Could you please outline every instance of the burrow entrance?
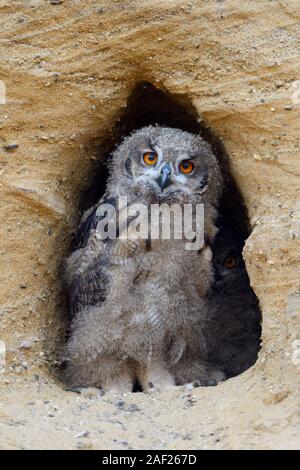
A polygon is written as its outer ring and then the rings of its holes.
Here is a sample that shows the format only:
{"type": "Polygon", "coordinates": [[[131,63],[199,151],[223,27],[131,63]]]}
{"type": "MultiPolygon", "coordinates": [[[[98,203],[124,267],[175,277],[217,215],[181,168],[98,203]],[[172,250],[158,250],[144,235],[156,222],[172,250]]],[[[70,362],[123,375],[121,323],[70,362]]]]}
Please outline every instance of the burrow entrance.
{"type": "MultiPolygon", "coordinates": [[[[258,301],[251,287],[242,255],[243,246],[250,233],[247,211],[243,198],[230,172],[230,160],[222,143],[198,115],[197,111],[187,97],[174,95],[147,82],[139,82],[128,98],[127,105],[116,118],[116,123],[109,136],[96,148],[97,160],[88,177],[90,184],[80,197],[80,210],[83,212],[97,202],[104,193],[108,174],[106,165],[111,153],[123,138],[135,130],[144,126],[156,124],[180,129],[197,134],[210,143],[223,171],[225,186],[224,192],[220,201],[218,225],[219,229],[213,248],[214,257],[215,283],[211,295],[211,314],[207,327],[208,349],[207,359],[210,365],[223,370],[227,378],[238,375],[253,365],[256,361],[260,347],[261,327],[261,315],[258,301]]],[[[72,243],[71,252],[76,246],[76,235],[72,243]]]]}

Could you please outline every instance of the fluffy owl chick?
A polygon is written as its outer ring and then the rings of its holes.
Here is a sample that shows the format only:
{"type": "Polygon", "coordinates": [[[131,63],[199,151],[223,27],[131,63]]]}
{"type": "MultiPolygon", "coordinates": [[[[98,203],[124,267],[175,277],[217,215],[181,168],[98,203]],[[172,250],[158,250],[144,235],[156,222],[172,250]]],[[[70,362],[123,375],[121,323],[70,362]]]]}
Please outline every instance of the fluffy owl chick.
{"type": "Polygon", "coordinates": [[[261,318],[258,301],[251,287],[247,272],[242,257],[243,242],[236,237],[232,231],[227,228],[222,228],[216,236],[213,248],[213,262],[215,270],[215,282],[209,294],[209,305],[207,322],[203,333],[206,337],[207,349],[207,361],[211,367],[222,370],[227,378],[235,376],[243,372],[256,362],[260,347],[261,325],[261,318]]]}
{"type": "Polygon", "coordinates": [[[210,288],[213,278],[211,251],[207,244],[200,250],[186,250],[186,238],[155,239],[148,233],[136,240],[122,238],[127,226],[117,218],[117,237],[103,240],[101,232],[103,225],[103,204],[108,203],[117,209],[118,216],[124,215],[119,203],[119,196],[126,197],[129,209],[137,203],[143,203],[148,210],[155,204],[203,204],[205,208],[205,239],[213,241],[216,231],[214,221],[217,215],[217,206],[222,187],[222,178],[217,161],[209,145],[198,136],[177,129],[152,126],[140,129],[126,138],[113,154],[110,164],[110,173],[104,197],[84,215],[79,231],[78,248],[67,261],[66,272],[71,316],[70,333],[65,351],[67,360],[66,379],[69,385],[78,387],[95,386],[106,390],[131,391],[134,380],[138,380],[145,392],[149,386],[160,387],[175,382],[176,364],[184,360],[185,368],[190,371],[187,375],[197,379],[208,374],[207,369],[200,359],[204,356],[205,343],[201,333],[206,315],[206,294],[210,288]]]}

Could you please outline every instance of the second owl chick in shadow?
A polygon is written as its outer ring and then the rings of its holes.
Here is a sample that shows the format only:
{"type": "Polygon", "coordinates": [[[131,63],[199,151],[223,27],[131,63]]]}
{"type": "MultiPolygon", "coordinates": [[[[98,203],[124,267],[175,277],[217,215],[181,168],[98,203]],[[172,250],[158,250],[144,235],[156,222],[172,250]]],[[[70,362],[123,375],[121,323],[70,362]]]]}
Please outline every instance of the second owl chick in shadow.
{"type": "Polygon", "coordinates": [[[209,296],[209,305],[207,319],[204,334],[207,340],[207,361],[209,366],[223,371],[227,379],[242,373],[255,363],[260,349],[261,325],[261,318],[258,300],[251,286],[242,255],[243,241],[234,235],[233,231],[227,228],[221,228],[215,239],[213,249],[213,261],[215,272],[215,282],[209,296]]]}

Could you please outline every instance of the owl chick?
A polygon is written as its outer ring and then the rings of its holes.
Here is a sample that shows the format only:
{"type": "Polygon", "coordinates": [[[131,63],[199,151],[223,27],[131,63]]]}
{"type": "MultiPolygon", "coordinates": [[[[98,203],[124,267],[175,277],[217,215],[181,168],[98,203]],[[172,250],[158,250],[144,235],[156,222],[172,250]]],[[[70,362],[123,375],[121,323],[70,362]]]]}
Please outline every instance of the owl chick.
{"type": "Polygon", "coordinates": [[[215,270],[215,282],[209,294],[208,302],[209,306],[207,320],[203,333],[206,338],[207,350],[207,360],[211,368],[221,370],[227,378],[235,376],[243,372],[256,362],[260,347],[261,325],[261,319],[258,301],[251,287],[248,275],[242,257],[243,242],[228,228],[221,228],[214,240],[213,253],[213,262],[215,270]]]}
{"type": "Polygon", "coordinates": [[[176,129],[150,125],[135,132],[124,140],[112,155],[106,192],[102,199],[84,215],[79,230],[77,250],[68,258],[66,265],[66,277],[71,315],[70,333],[65,350],[67,362],[65,377],[69,385],[77,387],[95,386],[106,390],[131,391],[133,384],[137,379],[145,392],[151,387],[161,388],[175,383],[176,363],[188,370],[187,376],[198,380],[210,373],[201,359],[205,353],[205,342],[201,333],[205,322],[206,310],[206,296],[213,280],[212,255],[208,244],[197,250],[186,250],[186,238],[154,239],[148,233],[138,239],[122,238],[127,225],[120,221],[123,210],[118,203],[119,196],[126,197],[128,207],[141,202],[149,209],[154,204],[179,204],[181,208],[186,204],[204,204],[205,215],[204,219],[205,241],[212,242],[217,231],[214,222],[217,216],[217,205],[222,189],[222,176],[216,159],[209,145],[198,136],[176,129]],[[103,203],[115,207],[118,215],[117,237],[104,239],[100,233],[103,228],[103,203]]]}
{"type": "Polygon", "coordinates": [[[186,369],[180,360],[177,365],[175,376],[176,383],[181,384],[194,381],[194,385],[215,385],[220,381],[241,374],[256,362],[260,347],[261,325],[261,319],[258,301],[252,289],[242,256],[243,240],[235,234],[233,229],[226,227],[222,227],[215,237],[213,245],[213,263],[215,275],[211,288],[207,295],[207,313],[200,336],[205,339],[206,349],[201,359],[206,361],[206,366],[210,373],[196,381],[190,374],[190,370],[186,369]]]}

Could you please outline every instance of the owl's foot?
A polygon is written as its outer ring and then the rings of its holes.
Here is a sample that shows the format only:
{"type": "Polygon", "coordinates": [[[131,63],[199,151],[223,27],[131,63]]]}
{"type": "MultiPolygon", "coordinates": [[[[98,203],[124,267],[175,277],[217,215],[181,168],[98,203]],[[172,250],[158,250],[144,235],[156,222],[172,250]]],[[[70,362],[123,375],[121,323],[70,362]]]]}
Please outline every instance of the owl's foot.
{"type": "Polygon", "coordinates": [[[208,369],[204,375],[197,380],[191,383],[195,383],[199,384],[197,386],[205,387],[208,386],[215,386],[226,379],[226,375],[220,370],[216,369],[208,369]]]}
{"type": "Polygon", "coordinates": [[[223,381],[226,379],[226,376],[224,372],[220,370],[216,369],[210,369],[208,372],[206,380],[207,384],[207,386],[214,386],[223,381]]]}
{"type": "Polygon", "coordinates": [[[208,367],[207,364],[203,363],[197,359],[187,357],[183,357],[175,366],[171,368],[171,372],[173,372],[176,380],[176,385],[194,384],[194,386],[213,386],[226,379],[225,374],[221,370],[208,367]]]}
{"type": "Polygon", "coordinates": [[[143,389],[144,393],[146,393],[150,395],[155,395],[160,393],[166,390],[170,389],[174,387],[175,383],[173,381],[171,382],[163,382],[165,383],[159,382],[161,383],[156,382],[155,385],[152,381],[147,384],[147,388],[143,389]]]}
{"type": "Polygon", "coordinates": [[[102,384],[102,389],[105,393],[108,392],[117,393],[119,394],[128,393],[132,392],[133,386],[133,381],[131,375],[123,373],[125,374],[118,376],[110,380],[108,380],[102,384]]]}
{"type": "Polygon", "coordinates": [[[225,374],[221,371],[216,369],[212,369],[208,371],[206,376],[188,383],[183,386],[183,391],[188,392],[195,388],[207,386],[215,386],[220,382],[224,381],[226,378],[225,374]]]}
{"type": "Polygon", "coordinates": [[[183,386],[183,391],[185,392],[189,392],[195,388],[197,388],[201,386],[201,385],[200,381],[196,380],[195,381],[188,383],[183,386]]]}

